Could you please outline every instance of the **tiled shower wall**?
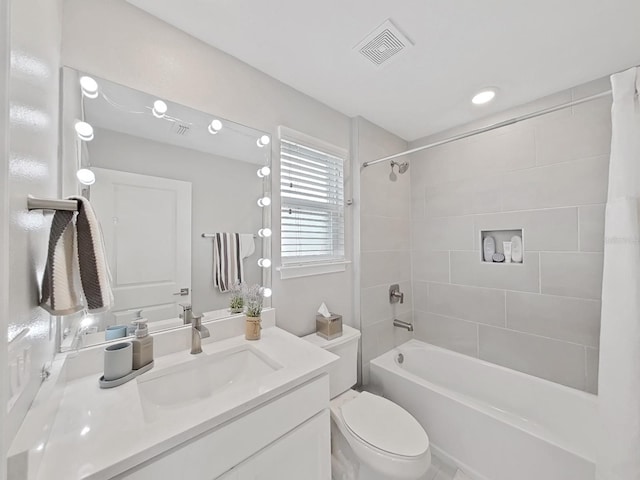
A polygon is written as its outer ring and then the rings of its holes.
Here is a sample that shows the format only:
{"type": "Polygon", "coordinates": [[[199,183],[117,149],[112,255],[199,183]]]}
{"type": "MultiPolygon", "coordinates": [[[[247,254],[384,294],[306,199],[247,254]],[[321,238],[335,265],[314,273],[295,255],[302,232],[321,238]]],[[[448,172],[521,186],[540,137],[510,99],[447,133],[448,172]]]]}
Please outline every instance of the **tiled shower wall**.
{"type": "MultiPolygon", "coordinates": [[[[416,337],[446,348],[589,392],[596,392],[603,255],[604,205],[606,198],[611,130],[610,115],[611,99],[605,98],[416,154],[411,163],[413,281],[416,337]],[[480,230],[523,229],[524,259],[522,264],[489,264],[481,262],[480,230]]],[[[606,83],[599,82],[555,95],[549,102],[557,104],[607,88],[606,83]]],[[[423,139],[410,146],[426,143],[430,139],[423,139]]]]}
{"type": "MultiPolygon", "coordinates": [[[[411,169],[402,175],[398,174],[395,183],[389,179],[390,170],[386,164],[373,167],[361,169],[360,182],[360,251],[361,258],[360,287],[360,312],[362,339],[362,382],[367,385],[369,376],[369,360],[410,339],[412,335],[405,330],[393,327],[393,318],[412,321],[411,257],[410,246],[410,214],[411,208],[410,181],[411,169]],[[401,291],[405,293],[404,303],[391,305],[389,301],[389,285],[399,283],[401,291]]],[[[360,163],[402,151],[407,150],[407,142],[361,118],[355,118],[354,123],[354,134],[355,150],[360,163]]]]}

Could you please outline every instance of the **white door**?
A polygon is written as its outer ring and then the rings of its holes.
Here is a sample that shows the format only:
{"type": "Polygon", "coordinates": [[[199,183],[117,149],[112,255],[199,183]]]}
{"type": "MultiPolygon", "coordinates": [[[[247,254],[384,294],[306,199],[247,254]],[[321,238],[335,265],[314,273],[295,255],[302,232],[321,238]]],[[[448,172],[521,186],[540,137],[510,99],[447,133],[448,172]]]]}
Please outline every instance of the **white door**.
{"type": "Polygon", "coordinates": [[[126,314],[130,319],[129,309],[143,309],[143,316],[153,321],[177,317],[180,303],[191,303],[191,183],[177,180],[99,168],[92,168],[96,176],[96,183],[91,186],[90,200],[101,223],[108,262],[112,278],[112,286],[115,299],[113,313],[117,318],[126,314]]]}

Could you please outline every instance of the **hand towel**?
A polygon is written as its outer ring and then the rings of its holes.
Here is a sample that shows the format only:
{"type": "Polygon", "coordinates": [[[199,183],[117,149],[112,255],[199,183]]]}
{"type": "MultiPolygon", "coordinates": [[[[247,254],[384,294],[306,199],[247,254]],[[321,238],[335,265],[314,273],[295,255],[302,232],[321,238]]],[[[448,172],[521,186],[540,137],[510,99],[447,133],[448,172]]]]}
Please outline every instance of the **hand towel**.
{"type": "Polygon", "coordinates": [[[41,296],[41,306],[53,315],[66,315],[75,313],[83,309],[79,287],[77,280],[77,261],[75,244],[75,226],[73,222],[74,212],[70,211],[56,211],[53,217],[49,239],[48,254],[42,281],[41,296]]]}
{"type": "Polygon", "coordinates": [[[255,242],[253,234],[239,234],[240,240],[240,253],[241,259],[245,259],[252,255],[255,251],[255,242]]]}
{"type": "Polygon", "coordinates": [[[214,285],[223,293],[229,291],[235,283],[242,283],[244,276],[242,259],[240,253],[240,235],[236,233],[216,233],[214,239],[214,256],[213,254],[214,285]]]}
{"type": "Polygon", "coordinates": [[[86,307],[90,313],[97,313],[109,310],[114,302],[110,284],[110,278],[101,229],[92,206],[86,198],[79,196],[74,196],[70,199],[78,200],[78,212],[76,220],[77,244],[79,270],[86,307]]]}

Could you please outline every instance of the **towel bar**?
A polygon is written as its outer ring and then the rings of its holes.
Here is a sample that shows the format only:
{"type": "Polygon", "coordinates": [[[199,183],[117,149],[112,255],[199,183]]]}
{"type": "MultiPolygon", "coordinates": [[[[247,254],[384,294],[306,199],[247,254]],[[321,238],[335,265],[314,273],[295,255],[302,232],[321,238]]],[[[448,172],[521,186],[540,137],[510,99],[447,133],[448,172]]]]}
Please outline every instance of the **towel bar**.
{"type": "MultiPolygon", "coordinates": [[[[213,234],[203,233],[200,235],[204,238],[214,238],[216,234],[213,234]]],[[[256,236],[257,235],[253,234],[253,238],[256,238],[256,236]]]]}
{"type": "Polygon", "coordinates": [[[37,198],[32,196],[28,196],[27,203],[28,210],[55,210],[74,211],[78,211],[78,204],[76,200],[48,199],[37,198]]]}

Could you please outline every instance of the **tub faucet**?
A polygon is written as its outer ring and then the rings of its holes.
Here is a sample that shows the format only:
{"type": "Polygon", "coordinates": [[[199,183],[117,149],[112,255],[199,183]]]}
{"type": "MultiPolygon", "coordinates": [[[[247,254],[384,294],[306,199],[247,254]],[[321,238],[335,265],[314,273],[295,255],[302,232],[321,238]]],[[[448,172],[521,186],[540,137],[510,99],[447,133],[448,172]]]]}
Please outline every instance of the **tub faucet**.
{"type": "Polygon", "coordinates": [[[196,315],[198,316],[193,316],[191,324],[192,339],[191,354],[198,354],[202,353],[202,349],[201,344],[202,339],[207,338],[211,335],[208,329],[202,325],[202,315],[196,315]]]}
{"type": "Polygon", "coordinates": [[[404,321],[398,319],[394,319],[393,321],[393,325],[397,327],[403,328],[412,333],[414,329],[412,323],[404,321]]]}

